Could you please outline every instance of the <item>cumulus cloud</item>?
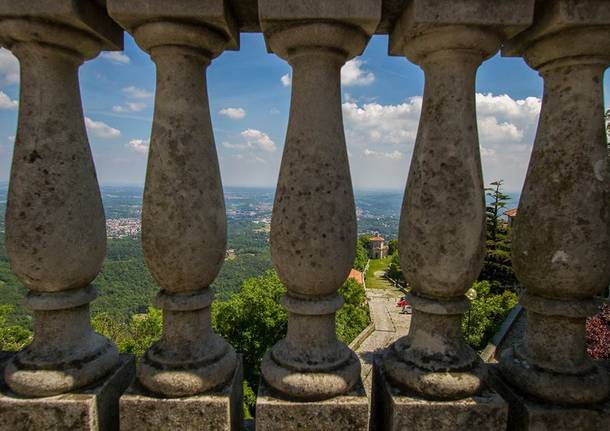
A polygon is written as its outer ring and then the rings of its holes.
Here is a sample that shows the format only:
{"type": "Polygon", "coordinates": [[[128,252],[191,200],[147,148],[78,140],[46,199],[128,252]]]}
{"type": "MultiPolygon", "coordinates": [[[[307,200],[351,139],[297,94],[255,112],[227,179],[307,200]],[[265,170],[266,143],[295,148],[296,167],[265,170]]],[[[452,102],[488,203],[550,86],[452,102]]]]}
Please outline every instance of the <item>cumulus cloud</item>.
{"type": "Polygon", "coordinates": [[[118,51],[105,51],[101,53],[100,58],[107,60],[115,64],[119,64],[124,65],[130,63],[130,59],[124,52],[118,51]]]}
{"type": "Polygon", "coordinates": [[[286,73],[288,74],[283,75],[280,79],[283,86],[287,87],[291,86],[292,82],[292,78],[291,78],[290,74],[286,73]]]}
{"type": "Polygon", "coordinates": [[[112,111],[118,113],[140,112],[141,111],[146,108],[147,105],[145,103],[137,102],[126,102],[125,104],[121,105],[116,105],[112,107],[112,111]]]}
{"type": "Polygon", "coordinates": [[[15,84],[19,82],[19,63],[17,59],[11,52],[4,48],[0,48],[0,83],[7,85],[15,84]]]}
{"type": "Polygon", "coordinates": [[[350,145],[358,147],[367,147],[371,144],[380,145],[395,145],[412,146],[415,140],[422,102],[422,97],[412,97],[403,103],[396,105],[384,105],[377,103],[368,103],[360,105],[353,101],[344,102],[342,106],[347,139],[350,145]]]}
{"type": "Polygon", "coordinates": [[[147,99],[152,97],[153,93],[147,90],[143,89],[133,86],[129,86],[122,89],[123,93],[125,93],[129,98],[136,99],[147,99]]]}
{"type": "Polygon", "coordinates": [[[355,58],[347,62],[343,67],[341,71],[341,81],[344,86],[366,86],[372,84],[375,79],[374,73],[363,69],[365,62],[357,58],[355,58]]]}
{"type": "Polygon", "coordinates": [[[273,152],[277,149],[276,145],[272,139],[265,133],[255,129],[248,129],[240,133],[244,139],[249,147],[259,148],[260,149],[269,152],[273,152]]]}
{"type": "Polygon", "coordinates": [[[534,97],[528,97],[524,99],[514,99],[507,95],[476,94],[479,136],[484,174],[487,183],[496,179],[504,179],[506,190],[516,191],[522,188],[538,123],[538,119],[541,107],[541,99],[534,97]]]}
{"type": "MultiPolygon", "coordinates": [[[[365,61],[356,58],[349,61],[345,64],[341,70],[341,83],[345,86],[366,86],[372,84],[375,80],[375,76],[373,72],[364,69],[365,61]]],[[[289,88],[292,84],[292,79],[291,75],[287,73],[280,78],[282,85],[289,88]]]]}
{"type": "Polygon", "coordinates": [[[224,108],[219,111],[219,115],[220,114],[232,119],[243,119],[246,115],[246,111],[242,108],[224,108]]]}
{"type": "Polygon", "coordinates": [[[13,100],[5,93],[1,91],[0,92],[0,110],[13,110],[17,108],[18,106],[18,102],[17,100],[13,100]]]}
{"type": "Polygon", "coordinates": [[[254,129],[248,129],[240,132],[240,142],[237,143],[223,142],[222,146],[229,149],[248,150],[261,150],[267,152],[276,152],[277,147],[274,141],[264,132],[254,129]]]}
{"type": "Polygon", "coordinates": [[[148,152],[149,148],[149,140],[139,139],[133,139],[128,142],[127,147],[139,153],[141,153],[145,154],[148,152]]]}
{"type": "Polygon", "coordinates": [[[398,160],[403,159],[403,153],[397,150],[390,152],[377,151],[366,148],[363,153],[366,157],[370,157],[379,159],[398,160]]]}
{"type": "MultiPolygon", "coordinates": [[[[350,151],[350,160],[354,174],[354,184],[358,187],[404,187],[417,132],[422,103],[422,97],[413,97],[400,104],[392,105],[385,105],[377,103],[359,103],[349,98],[342,104],[347,144],[350,151]],[[395,161],[405,159],[401,164],[395,161]]],[[[525,176],[537,125],[542,100],[536,98],[514,99],[507,95],[476,94],[479,138],[485,181],[489,182],[499,178],[504,179],[507,190],[516,191],[521,189],[525,176]]]]}
{"type": "Polygon", "coordinates": [[[87,130],[91,136],[101,139],[113,139],[119,137],[121,134],[120,130],[114,128],[101,121],[95,121],[89,118],[90,117],[85,117],[85,123],[87,130]]]}
{"type": "Polygon", "coordinates": [[[151,98],[153,95],[152,93],[144,89],[133,86],[122,88],[122,92],[127,96],[128,100],[124,103],[120,105],[116,105],[112,107],[112,111],[116,113],[128,113],[139,112],[145,109],[148,105],[142,100],[151,98]]]}

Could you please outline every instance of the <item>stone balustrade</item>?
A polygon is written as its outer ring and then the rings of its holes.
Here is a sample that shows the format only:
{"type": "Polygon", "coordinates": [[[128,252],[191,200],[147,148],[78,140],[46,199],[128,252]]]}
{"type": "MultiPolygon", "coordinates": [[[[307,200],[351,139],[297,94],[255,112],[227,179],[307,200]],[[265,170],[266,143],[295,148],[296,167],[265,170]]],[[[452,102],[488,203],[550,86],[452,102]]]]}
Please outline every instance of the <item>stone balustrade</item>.
{"type": "Polygon", "coordinates": [[[610,282],[610,201],[603,116],[602,78],[610,62],[610,0],[405,0],[172,0],[0,0],[0,42],[16,55],[21,65],[19,114],[6,215],[6,244],[12,270],[29,290],[25,303],[35,315],[33,342],[4,363],[0,389],[0,430],[68,429],[181,430],[236,430],[242,428],[241,359],[232,347],[210,329],[211,286],[223,262],[226,227],[223,193],[209,110],[205,70],[225,49],[238,50],[240,31],[262,31],[269,50],[289,63],[293,71],[290,117],[274,205],[271,233],[272,258],[287,292],[282,302],[289,314],[288,335],[264,355],[256,421],[258,430],[430,430],[610,430],[609,372],[585,356],[585,318],[596,312],[596,297],[610,282]],[[343,305],[337,291],[351,270],[356,238],[356,216],[341,113],[340,70],[346,61],[362,52],[373,34],[389,34],[389,54],[405,57],[423,68],[426,82],[420,124],[404,198],[399,235],[402,268],[412,287],[413,322],[409,333],[376,358],[372,395],[368,398],[361,383],[359,358],[335,336],[335,312],[343,305]],[[146,262],[160,288],[156,301],[164,316],[163,336],[137,363],[91,329],[88,304],[96,297],[91,285],[105,256],[105,221],[95,171],[86,135],[78,81],[78,67],[104,50],[121,50],[124,28],[151,57],[157,68],[156,98],[142,217],[142,238],[146,262]],[[499,50],[507,56],[520,56],[545,79],[542,111],[514,231],[514,266],[525,291],[519,301],[527,311],[527,334],[522,344],[505,352],[498,367],[487,365],[464,342],[459,323],[469,304],[464,295],[481,269],[484,250],[484,197],[475,108],[475,78],[479,65],[499,50]]]}

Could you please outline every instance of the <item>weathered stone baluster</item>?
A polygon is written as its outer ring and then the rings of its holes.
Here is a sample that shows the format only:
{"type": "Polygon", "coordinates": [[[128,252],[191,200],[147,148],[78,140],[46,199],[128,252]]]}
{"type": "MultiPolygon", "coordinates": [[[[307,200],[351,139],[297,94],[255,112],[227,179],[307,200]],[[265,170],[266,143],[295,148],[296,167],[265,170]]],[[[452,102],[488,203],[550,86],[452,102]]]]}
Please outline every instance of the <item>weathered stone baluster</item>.
{"type": "Polygon", "coordinates": [[[6,244],[12,270],[29,290],[25,303],[34,312],[34,340],[7,364],[5,371],[6,382],[15,393],[30,397],[40,397],[69,392],[99,380],[119,365],[118,350],[110,341],[94,332],[90,324],[89,304],[95,297],[95,290],[90,284],[100,269],[105,255],[106,237],[104,213],[83,117],[77,69],[85,60],[93,58],[104,48],[121,48],[122,32],[94,2],[83,2],[82,7],[91,14],[86,24],[71,6],[55,9],[50,6],[30,5],[5,1],[0,3],[0,40],[20,59],[21,71],[19,114],[6,214],[6,244]]]}
{"type": "Polygon", "coordinates": [[[10,390],[0,385],[0,429],[20,430],[33,429],[115,429],[118,425],[118,399],[135,372],[133,357],[119,357],[118,350],[109,340],[94,332],[90,323],[89,304],[97,294],[90,284],[100,270],[106,249],[105,218],[83,116],[78,77],[79,66],[99,53],[101,49],[121,49],[123,32],[107,15],[97,2],[84,0],[77,4],[71,1],[41,2],[0,1],[0,40],[19,58],[21,69],[19,112],[6,216],[6,244],[12,270],[29,290],[25,304],[34,314],[34,334],[32,343],[14,356],[5,367],[4,376],[10,390]]]}
{"type": "MultiPolygon", "coordinates": [[[[267,384],[282,395],[303,400],[321,400],[348,393],[359,380],[360,364],[354,353],[337,339],[335,331],[335,312],[342,306],[342,299],[336,292],[345,280],[353,264],[356,235],[355,209],[343,128],[340,91],[340,69],[346,61],[363,50],[380,17],[380,2],[358,2],[348,14],[338,2],[312,2],[264,0],[259,2],[259,14],[269,50],[289,62],[293,70],[290,118],[275,199],[271,230],[271,252],[280,278],[289,290],[283,301],[289,315],[287,336],[268,351],[263,360],[261,371],[267,384]]],[[[283,427],[272,422],[281,407],[281,405],[258,407],[257,427],[264,429],[278,429],[283,427]]],[[[295,406],[290,417],[300,416],[295,406]]]]}
{"type": "Polygon", "coordinates": [[[506,419],[506,408],[497,396],[487,403],[478,404],[471,400],[464,400],[461,416],[455,416],[450,403],[432,403],[419,410],[414,408],[422,400],[392,395],[388,388],[392,385],[403,391],[420,397],[443,400],[463,399],[478,394],[484,387],[486,368],[477,354],[466,344],[461,331],[461,319],[468,306],[468,301],[464,295],[478,276],[484,258],[485,207],[476,119],[475,94],[475,76],[480,63],[499,49],[506,24],[527,25],[531,20],[533,1],[495,2],[493,15],[485,8],[476,9],[480,1],[463,2],[462,9],[449,2],[435,2],[433,8],[429,2],[414,0],[409,5],[391,34],[390,51],[394,54],[402,54],[420,66],[425,72],[424,98],[418,133],[404,198],[399,233],[399,243],[401,262],[405,277],[413,288],[409,298],[414,310],[409,334],[395,342],[383,357],[381,374],[376,373],[376,383],[384,388],[385,396],[379,397],[393,406],[394,416],[384,418],[392,423],[392,429],[424,429],[433,416],[448,423],[449,429],[456,429],[467,424],[483,423],[486,429],[502,429],[506,419]]]}
{"type": "MultiPolygon", "coordinates": [[[[527,333],[525,342],[506,352],[501,359],[501,372],[517,389],[552,404],[572,404],[589,405],[607,399],[610,388],[608,375],[589,358],[585,351],[585,319],[597,311],[593,297],[601,293],[610,283],[610,222],[607,168],[607,154],[603,116],[603,73],[610,63],[610,8],[608,2],[590,0],[576,3],[560,0],[541,4],[534,25],[507,43],[504,55],[523,55],[528,64],[539,72],[544,80],[544,96],[537,134],[513,232],[513,261],[516,274],[526,290],[519,300],[527,311],[527,333]]],[[[554,418],[560,429],[568,423],[576,424],[583,429],[594,429],[593,419],[599,412],[583,409],[578,414],[574,411],[548,408],[545,413],[549,422],[556,415],[570,416],[568,422],[554,418]]],[[[529,413],[533,405],[521,398],[522,408],[529,413]]],[[[610,408],[606,407],[606,415],[610,418],[610,408]]]]}
{"type": "MultiPolygon", "coordinates": [[[[206,429],[229,425],[228,408],[213,410],[213,401],[196,395],[233,385],[241,392],[241,378],[238,371],[238,358],[233,348],[211,329],[210,309],[212,294],[209,287],[224,262],[226,242],[226,216],[219,168],[210,115],[205,71],[211,60],[229,46],[237,47],[237,31],[229,23],[223,1],[204,2],[193,8],[191,2],[147,1],[145,6],[118,1],[109,1],[110,14],[132,34],[141,48],[149,52],[157,67],[157,83],[154,116],[144,196],[142,222],[142,238],[146,262],[161,289],[156,302],[164,311],[164,328],[162,338],[147,350],[138,367],[138,380],[149,391],[167,397],[188,397],[184,403],[169,404],[152,397],[124,396],[121,400],[121,425],[127,429],[137,429],[147,423],[149,427],[190,428],[196,426],[206,429]],[[188,400],[199,403],[196,409],[206,412],[206,419],[190,411],[182,411],[188,400]],[[150,405],[157,412],[152,420],[138,403],[150,405]],[[181,21],[188,15],[190,22],[181,21]]],[[[234,406],[241,410],[239,398],[234,406]]]]}

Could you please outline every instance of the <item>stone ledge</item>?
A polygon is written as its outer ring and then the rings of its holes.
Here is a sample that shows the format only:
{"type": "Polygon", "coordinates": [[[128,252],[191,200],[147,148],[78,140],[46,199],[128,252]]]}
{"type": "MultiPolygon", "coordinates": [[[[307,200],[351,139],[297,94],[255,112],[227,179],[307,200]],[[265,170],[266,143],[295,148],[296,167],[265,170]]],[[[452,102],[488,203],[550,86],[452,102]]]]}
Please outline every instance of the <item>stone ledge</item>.
{"type": "Polygon", "coordinates": [[[373,378],[371,429],[378,430],[405,431],[418,430],[451,431],[463,430],[476,431],[483,430],[496,431],[506,429],[508,410],[508,404],[494,391],[487,389],[479,396],[453,401],[431,401],[412,394],[404,394],[397,388],[387,381],[379,365],[379,357],[374,363],[373,378]]]}
{"type": "Polygon", "coordinates": [[[120,399],[120,426],[122,430],[154,431],[161,430],[184,431],[196,430],[217,431],[232,431],[241,430],[243,426],[242,385],[243,376],[242,361],[239,356],[238,366],[230,383],[221,389],[203,394],[194,396],[179,398],[159,398],[147,391],[135,381],[120,399]]]}
{"type": "Polygon", "coordinates": [[[576,431],[589,431],[610,430],[610,400],[603,404],[592,406],[560,406],[546,404],[520,394],[517,389],[503,379],[496,366],[490,368],[490,378],[492,386],[509,402],[509,412],[508,431],[576,431]]]}
{"type": "Polygon", "coordinates": [[[121,355],[121,365],[108,377],[95,385],[83,388],[76,392],[49,397],[39,398],[23,398],[11,392],[0,376],[0,430],[22,431],[43,430],[113,431],[119,429],[118,404],[119,397],[132,381],[135,374],[135,362],[132,355],[121,355]]]}
{"type": "Polygon", "coordinates": [[[284,400],[273,395],[263,380],[259,388],[256,409],[256,431],[293,431],[297,430],[366,431],[368,427],[369,406],[367,397],[361,380],[355,386],[348,394],[336,397],[329,400],[308,402],[284,400]]]}

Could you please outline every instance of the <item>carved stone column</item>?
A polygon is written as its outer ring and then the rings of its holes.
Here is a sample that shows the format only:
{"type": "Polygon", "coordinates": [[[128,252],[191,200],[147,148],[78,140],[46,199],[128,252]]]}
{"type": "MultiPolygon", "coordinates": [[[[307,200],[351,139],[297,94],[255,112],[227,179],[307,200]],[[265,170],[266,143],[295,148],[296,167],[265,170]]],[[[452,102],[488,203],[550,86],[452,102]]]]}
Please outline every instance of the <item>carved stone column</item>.
{"type": "MultiPolygon", "coordinates": [[[[138,382],[149,391],[164,397],[178,397],[197,398],[201,409],[207,413],[207,423],[197,423],[203,429],[213,428],[212,421],[230,423],[229,407],[220,415],[214,413],[212,401],[196,396],[237,384],[241,391],[241,376],[238,370],[238,358],[233,348],[211,329],[210,309],[212,293],[209,287],[224,262],[226,242],[226,216],[219,168],[210,115],[205,72],[209,63],[227,47],[236,46],[237,33],[226,21],[222,1],[205,2],[194,10],[189,7],[192,2],[173,2],[169,11],[161,1],[148,1],[145,9],[118,0],[109,2],[110,13],[132,34],[139,46],[150,54],[157,67],[157,81],[154,116],[144,195],[142,222],[142,236],[145,259],[153,276],[161,288],[156,301],[164,313],[163,337],[147,350],[139,365],[138,382]],[[179,17],[188,15],[193,19],[184,23],[179,17]],[[215,22],[207,15],[220,12],[215,22]]],[[[127,394],[121,401],[121,426],[127,429],[138,429],[145,424],[152,427],[191,428],[201,416],[182,412],[180,407],[172,407],[151,397],[138,400],[127,394]],[[158,411],[154,420],[144,416],[137,402],[149,404],[158,411]]],[[[229,396],[223,402],[230,403],[229,396]]]]}
{"type": "MultiPolygon", "coordinates": [[[[354,353],[336,338],[335,314],[343,302],[337,291],[345,280],[353,264],[356,238],[356,216],[342,120],[340,88],[340,70],[347,60],[362,52],[380,17],[380,2],[369,2],[346,14],[337,2],[259,1],[259,13],[268,48],[289,63],[293,68],[290,118],[276,193],[271,228],[271,252],[280,278],[289,290],[282,301],[288,312],[288,335],[268,351],[263,359],[261,370],[266,384],[281,396],[309,401],[323,400],[350,392],[360,379],[360,362],[354,353]]],[[[282,405],[262,407],[260,402],[257,411],[257,427],[279,429],[266,414],[278,417],[277,410],[282,405]]],[[[299,422],[300,412],[295,407],[290,416],[299,422]]]]}
{"type": "Polygon", "coordinates": [[[450,430],[483,422],[485,429],[501,429],[506,419],[506,406],[492,393],[490,402],[473,402],[471,397],[480,394],[484,388],[487,371],[479,355],[467,345],[461,332],[461,319],[469,304],[465,294],[477,277],[483,264],[485,240],[485,205],[476,118],[475,93],[476,72],[480,64],[498,50],[508,24],[525,25],[530,21],[533,2],[498,2],[494,17],[476,8],[478,1],[464,2],[463,9],[445,5],[452,13],[446,12],[441,1],[432,8],[428,2],[412,0],[391,34],[390,53],[404,55],[422,68],[425,74],[425,85],[421,117],[402,208],[399,237],[401,263],[405,277],[413,288],[408,296],[414,310],[409,334],[395,342],[381,360],[382,367],[375,380],[389,380],[376,383],[386,389],[383,398],[397,411],[405,410],[401,416],[385,418],[396,428],[425,429],[431,413],[425,409],[415,413],[406,411],[414,405],[411,401],[395,397],[387,388],[394,386],[402,393],[434,400],[465,400],[461,418],[449,409],[450,403],[429,407],[439,418],[446,414],[450,430]]]}
{"type": "MultiPolygon", "coordinates": [[[[504,49],[504,55],[523,55],[528,64],[539,72],[544,80],[544,96],[537,134],[513,232],[513,261],[516,274],[526,290],[519,300],[527,311],[527,334],[524,343],[506,351],[501,360],[501,374],[521,391],[552,404],[588,406],[607,399],[610,389],[608,374],[587,356],[585,349],[585,319],[598,311],[594,296],[601,294],[610,282],[610,221],[607,167],[607,150],[604,130],[603,73],[610,63],[610,9],[607,1],[580,1],[576,8],[570,1],[548,1],[537,13],[538,19],[531,28],[512,39],[504,49]]],[[[586,424],[596,413],[582,414],[577,414],[586,424]]],[[[610,424],[610,409],[606,408],[607,419],[610,424]]]]}
{"type": "Polygon", "coordinates": [[[19,116],[12,167],[6,216],[6,246],[12,270],[30,291],[24,303],[34,312],[34,338],[32,343],[14,357],[5,369],[5,378],[11,389],[21,395],[39,397],[68,392],[91,383],[108,374],[119,362],[118,350],[109,340],[93,332],[89,320],[89,302],[95,298],[95,290],[89,283],[96,277],[105,256],[106,237],[104,213],[83,117],[78,79],[78,68],[85,60],[95,57],[103,47],[119,47],[122,42],[120,32],[99,33],[91,29],[85,31],[75,15],[67,14],[64,21],[45,22],[46,11],[28,16],[18,16],[20,7],[11,3],[11,10],[4,1],[0,6],[0,40],[19,58],[21,69],[19,116]]]}
{"type": "Polygon", "coordinates": [[[19,352],[5,365],[4,378],[11,391],[0,391],[0,429],[66,429],[72,427],[87,429],[93,423],[109,426],[116,421],[117,412],[107,410],[115,406],[121,391],[127,386],[133,367],[128,358],[121,359],[117,349],[109,340],[94,332],[90,324],[89,304],[97,294],[90,284],[100,270],[106,249],[105,217],[84,121],[77,71],[83,62],[94,57],[103,49],[121,49],[122,32],[95,2],[83,1],[78,11],[71,2],[59,1],[52,5],[3,0],[0,4],[0,41],[18,57],[21,67],[19,112],[6,215],[6,247],[12,270],[29,291],[24,303],[34,314],[34,335],[32,343],[19,352]],[[30,399],[79,392],[78,398],[67,401],[70,397],[30,399]]]}

